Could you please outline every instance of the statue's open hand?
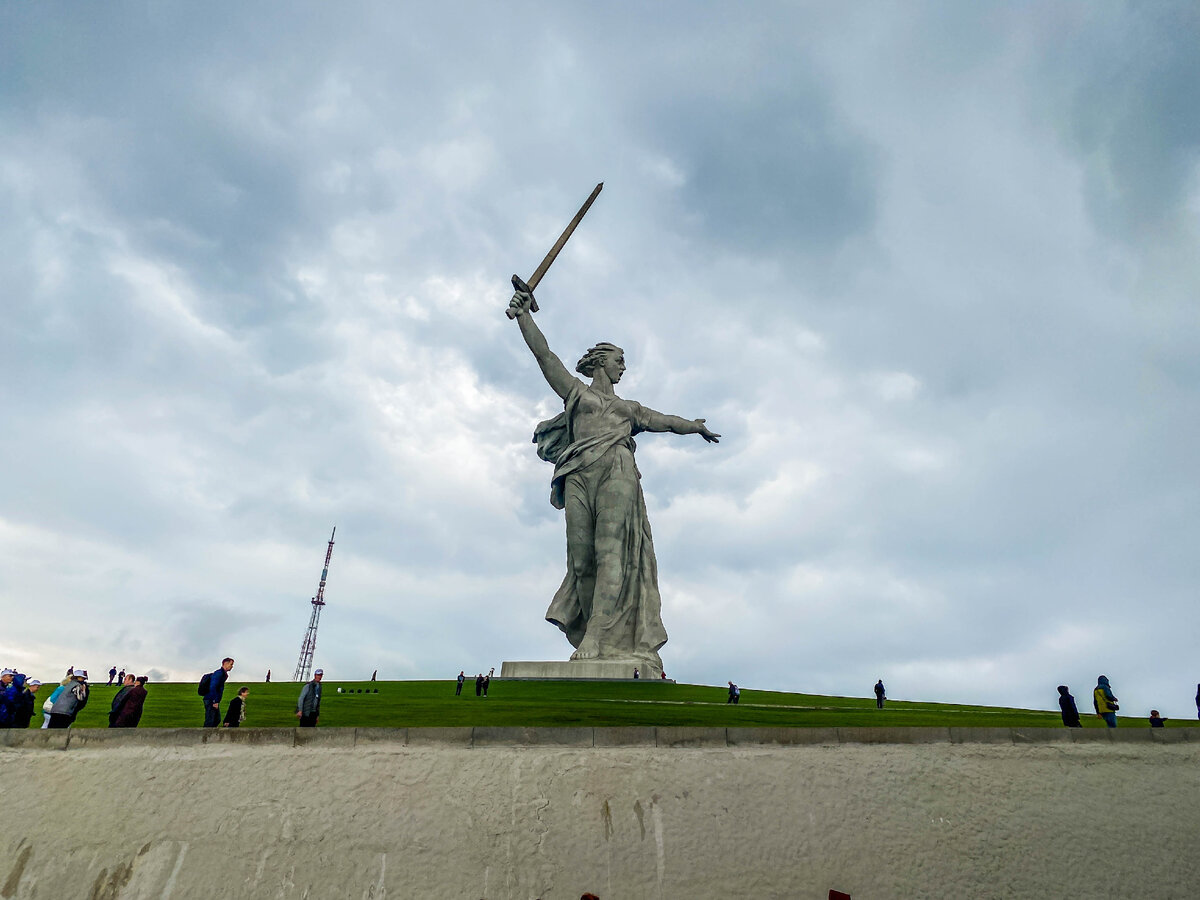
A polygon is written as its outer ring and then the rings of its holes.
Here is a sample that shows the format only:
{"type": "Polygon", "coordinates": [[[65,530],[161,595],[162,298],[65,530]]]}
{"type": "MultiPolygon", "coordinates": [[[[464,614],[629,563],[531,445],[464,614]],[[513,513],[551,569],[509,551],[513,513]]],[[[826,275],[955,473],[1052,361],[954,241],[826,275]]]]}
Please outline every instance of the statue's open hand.
{"type": "Polygon", "coordinates": [[[710,431],[705,425],[705,419],[702,418],[694,420],[699,427],[698,433],[708,442],[713,443],[718,443],[721,435],[710,431]]]}
{"type": "Polygon", "coordinates": [[[528,312],[533,301],[533,295],[529,293],[518,291],[513,296],[509,304],[509,309],[512,310],[511,317],[519,316],[528,312]]]}

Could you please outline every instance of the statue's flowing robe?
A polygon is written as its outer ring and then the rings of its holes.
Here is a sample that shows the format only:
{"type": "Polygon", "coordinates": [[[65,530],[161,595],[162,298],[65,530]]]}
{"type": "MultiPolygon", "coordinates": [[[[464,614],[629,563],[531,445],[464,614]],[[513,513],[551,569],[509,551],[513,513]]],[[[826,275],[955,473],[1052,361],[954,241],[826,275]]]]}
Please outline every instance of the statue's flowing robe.
{"type": "Polygon", "coordinates": [[[575,378],[562,414],[539,424],[533,437],[540,457],[555,464],[550,497],[553,506],[567,511],[568,545],[567,572],[546,613],[546,619],[559,627],[574,647],[579,647],[586,633],[599,643],[601,657],[644,657],[655,659],[667,636],[661,621],[661,606],[652,536],[634,454],[636,447],[633,436],[647,428],[647,414],[641,404],[601,393],[575,378]],[[573,424],[581,408],[602,417],[604,427],[596,434],[577,440],[573,424]],[[594,572],[594,589],[587,593],[594,572]]]}

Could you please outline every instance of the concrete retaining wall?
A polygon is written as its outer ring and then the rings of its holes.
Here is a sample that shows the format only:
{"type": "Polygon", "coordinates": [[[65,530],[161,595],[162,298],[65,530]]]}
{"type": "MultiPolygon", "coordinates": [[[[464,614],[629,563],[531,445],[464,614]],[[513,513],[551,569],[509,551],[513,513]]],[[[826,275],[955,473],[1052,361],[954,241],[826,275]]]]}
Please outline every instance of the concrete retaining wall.
{"type": "Polygon", "coordinates": [[[470,898],[577,898],[586,889],[606,900],[633,898],[822,898],[832,887],[863,898],[962,897],[1193,897],[1200,894],[1200,736],[1189,729],[546,729],[458,728],[450,729],[165,729],[0,732],[0,898],[470,898]]]}

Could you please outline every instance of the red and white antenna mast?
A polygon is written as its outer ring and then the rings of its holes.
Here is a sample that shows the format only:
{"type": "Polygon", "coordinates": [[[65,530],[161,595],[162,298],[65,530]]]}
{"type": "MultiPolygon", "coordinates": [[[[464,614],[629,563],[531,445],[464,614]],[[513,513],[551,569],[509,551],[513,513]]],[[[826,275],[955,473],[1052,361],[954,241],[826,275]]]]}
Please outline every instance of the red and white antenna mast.
{"type": "Polygon", "coordinates": [[[325,603],[324,594],[334,543],[335,525],[329,542],[317,592],[311,601],[312,610],[308,627],[305,634],[296,668],[293,677],[296,682],[310,680],[320,614],[325,603]]]}

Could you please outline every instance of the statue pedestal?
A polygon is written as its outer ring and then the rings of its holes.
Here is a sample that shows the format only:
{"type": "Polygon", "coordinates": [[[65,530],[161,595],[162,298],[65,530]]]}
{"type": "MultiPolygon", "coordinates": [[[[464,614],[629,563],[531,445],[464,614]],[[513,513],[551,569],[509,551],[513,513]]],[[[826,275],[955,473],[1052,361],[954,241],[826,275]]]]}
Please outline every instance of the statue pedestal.
{"type": "Polygon", "coordinates": [[[603,660],[559,661],[506,661],[502,663],[501,678],[567,680],[633,680],[634,667],[639,668],[641,680],[661,681],[661,669],[643,660],[603,660]]]}

